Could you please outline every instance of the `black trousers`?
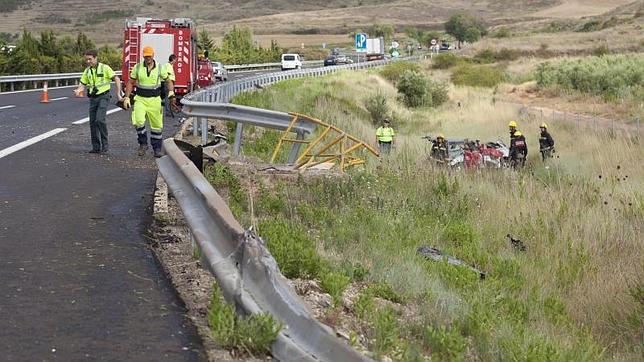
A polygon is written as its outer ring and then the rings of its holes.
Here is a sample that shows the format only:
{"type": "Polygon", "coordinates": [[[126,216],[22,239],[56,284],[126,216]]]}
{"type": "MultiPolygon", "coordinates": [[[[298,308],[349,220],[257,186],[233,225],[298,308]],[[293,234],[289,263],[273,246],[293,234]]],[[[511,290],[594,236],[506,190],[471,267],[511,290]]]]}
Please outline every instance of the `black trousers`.
{"type": "Polygon", "coordinates": [[[109,91],[90,99],[89,114],[89,121],[92,149],[99,151],[106,151],[108,148],[108,133],[106,119],[106,113],[111,96],[109,91]]]}

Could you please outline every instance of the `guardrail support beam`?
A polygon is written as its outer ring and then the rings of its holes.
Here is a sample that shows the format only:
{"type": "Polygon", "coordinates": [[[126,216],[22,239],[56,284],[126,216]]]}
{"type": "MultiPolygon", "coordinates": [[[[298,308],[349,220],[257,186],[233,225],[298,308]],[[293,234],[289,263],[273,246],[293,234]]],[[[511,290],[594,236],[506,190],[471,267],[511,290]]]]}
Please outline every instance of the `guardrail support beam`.
{"type": "Polygon", "coordinates": [[[233,150],[233,155],[237,156],[240,154],[241,142],[243,134],[243,123],[239,122],[238,121],[236,125],[235,138],[233,150]]]}
{"type": "Polygon", "coordinates": [[[201,118],[201,144],[204,145],[208,142],[208,119],[204,117],[205,118],[201,118]]]}
{"type": "MultiPolygon", "coordinates": [[[[287,163],[290,165],[294,164],[299,154],[300,148],[302,144],[302,143],[295,142],[292,146],[288,156],[287,163]]],[[[296,140],[303,140],[305,136],[304,133],[298,131],[297,133],[296,140]]]]}

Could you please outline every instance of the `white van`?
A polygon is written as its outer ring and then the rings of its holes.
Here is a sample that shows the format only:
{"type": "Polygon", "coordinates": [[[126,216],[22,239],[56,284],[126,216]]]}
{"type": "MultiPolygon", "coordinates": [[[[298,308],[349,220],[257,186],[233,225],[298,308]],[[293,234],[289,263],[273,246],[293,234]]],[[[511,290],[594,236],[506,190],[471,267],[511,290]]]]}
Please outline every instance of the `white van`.
{"type": "Polygon", "coordinates": [[[302,67],[302,62],[300,57],[299,54],[282,54],[281,59],[281,69],[283,70],[296,69],[301,69],[302,67]]]}

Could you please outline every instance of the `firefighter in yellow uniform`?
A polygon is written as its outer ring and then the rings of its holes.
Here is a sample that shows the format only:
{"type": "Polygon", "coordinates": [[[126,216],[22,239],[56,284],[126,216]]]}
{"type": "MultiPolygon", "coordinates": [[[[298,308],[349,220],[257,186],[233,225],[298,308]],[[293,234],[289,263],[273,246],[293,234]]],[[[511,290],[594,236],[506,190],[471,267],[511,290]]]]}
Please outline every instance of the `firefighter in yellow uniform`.
{"type": "Polygon", "coordinates": [[[138,152],[139,156],[144,156],[148,148],[147,137],[147,132],[145,126],[146,117],[149,121],[150,127],[150,143],[153,149],[155,157],[161,157],[163,122],[163,111],[161,103],[161,81],[166,81],[167,96],[175,107],[174,83],[169,74],[166,68],[156,63],[154,59],[154,50],[147,45],[143,50],[144,61],[135,65],[130,71],[129,80],[126,87],[125,96],[123,104],[125,109],[130,108],[130,95],[134,86],[136,86],[136,90],[134,100],[134,108],[132,114],[132,122],[136,130],[139,147],[138,152]]]}

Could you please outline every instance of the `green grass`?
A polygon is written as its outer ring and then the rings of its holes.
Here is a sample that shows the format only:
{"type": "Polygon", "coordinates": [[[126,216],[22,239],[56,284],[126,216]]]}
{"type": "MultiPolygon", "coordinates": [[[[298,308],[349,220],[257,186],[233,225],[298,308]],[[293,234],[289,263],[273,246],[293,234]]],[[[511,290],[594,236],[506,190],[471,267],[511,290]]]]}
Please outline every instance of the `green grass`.
{"type": "Polygon", "coordinates": [[[644,55],[640,54],[630,55],[607,55],[571,60],[565,60],[553,62],[544,62],[537,67],[536,74],[537,83],[543,87],[559,87],[566,90],[573,90],[586,94],[599,95],[608,100],[621,100],[631,98],[641,100],[644,95],[644,55]]]}
{"type": "Polygon", "coordinates": [[[486,65],[480,65],[462,64],[452,68],[452,75],[451,79],[454,84],[463,86],[482,87],[494,87],[501,83],[505,78],[504,71],[498,67],[486,65]]]}
{"type": "MultiPolygon", "coordinates": [[[[425,129],[442,129],[493,136],[517,116],[502,107],[492,107],[480,98],[484,91],[467,88],[452,89],[452,94],[464,102],[464,110],[456,116],[450,103],[429,112],[426,108],[408,109],[396,100],[396,89],[374,73],[357,73],[279,84],[237,99],[245,104],[284,111],[298,111],[329,121],[367,140],[374,130],[360,95],[369,95],[374,83],[379,84],[398,119],[400,144],[388,164],[351,171],[349,177],[293,181],[276,187],[261,187],[255,215],[260,221],[259,230],[286,276],[317,279],[334,298],[336,306],[348,283],[360,282],[363,287],[349,312],[361,321],[357,333],[364,333],[370,341],[368,347],[375,355],[403,360],[430,355],[436,359],[525,360],[583,361],[616,358],[631,359],[641,353],[642,285],[637,276],[641,266],[640,223],[644,214],[641,172],[635,165],[644,153],[642,145],[624,137],[622,145],[609,155],[595,151],[608,142],[604,137],[564,124],[554,124],[561,157],[548,170],[534,158],[525,172],[448,172],[430,167],[423,158],[420,136],[425,129]],[[468,268],[429,261],[415,253],[418,246],[432,245],[488,273],[484,281],[468,268]],[[529,246],[526,254],[514,250],[504,236],[509,233],[519,237],[529,246]],[[407,309],[414,311],[412,320],[401,312],[407,309]]],[[[522,126],[536,127],[536,123],[524,119],[522,126]]]]}

